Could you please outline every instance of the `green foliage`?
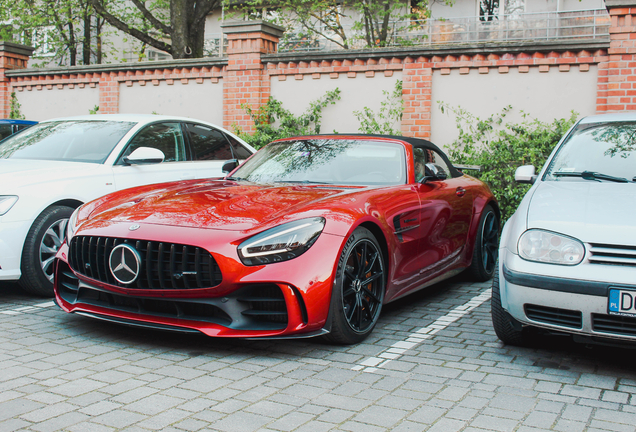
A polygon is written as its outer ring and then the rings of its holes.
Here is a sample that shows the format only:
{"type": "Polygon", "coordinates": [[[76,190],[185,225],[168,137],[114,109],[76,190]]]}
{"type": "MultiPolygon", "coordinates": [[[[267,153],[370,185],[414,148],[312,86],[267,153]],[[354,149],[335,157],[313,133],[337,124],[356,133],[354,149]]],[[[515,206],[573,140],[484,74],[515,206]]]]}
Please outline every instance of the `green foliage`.
{"type": "Polygon", "coordinates": [[[89,110],[89,114],[92,115],[97,114],[99,110],[99,105],[95,105],[94,108],[90,109],[89,110]]]}
{"type": "Polygon", "coordinates": [[[294,136],[320,134],[322,111],[328,104],[333,104],[342,97],[340,89],[336,88],[335,90],[329,91],[322,97],[310,103],[308,109],[301,116],[296,116],[282,106],[282,102],[270,97],[266,104],[255,110],[248,104],[241,105],[255,125],[256,132],[251,134],[243,132],[237,124],[233,125],[233,132],[255,148],[259,149],[273,140],[294,136]]]}
{"type": "Polygon", "coordinates": [[[502,221],[507,220],[514,212],[530,186],[516,183],[514,177],[516,167],[524,165],[534,165],[539,171],[559,140],[575,122],[578,114],[573,111],[569,118],[556,119],[550,124],[532,118],[526,113],[522,112],[523,120],[519,123],[503,122],[506,116],[512,109],[511,105],[506,107],[499,113],[491,115],[484,119],[479,118],[459,107],[455,108],[439,102],[441,112],[450,111],[455,115],[459,136],[449,147],[449,157],[454,163],[479,165],[483,169],[479,172],[470,173],[488,184],[497,198],[502,214],[502,221]]]}
{"type": "Polygon", "coordinates": [[[24,120],[25,116],[20,112],[21,105],[18,101],[15,92],[12,92],[10,96],[10,109],[9,118],[12,119],[20,119],[24,120]]]}
{"type": "Polygon", "coordinates": [[[399,127],[404,111],[404,104],[402,96],[402,80],[397,80],[393,92],[385,91],[383,93],[386,99],[381,102],[380,110],[376,113],[366,106],[362,111],[354,111],[353,113],[360,123],[359,131],[363,133],[372,134],[403,135],[399,127]],[[393,129],[394,124],[398,124],[398,129],[393,129]]]}
{"type": "Polygon", "coordinates": [[[312,47],[316,37],[322,37],[338,45],[344,49],[359,48],[359,42],[368,47],[382,47],[392,44],[411,44],[412,41],[399,40],[397,34],[411,27],[413,20],[429,18],[430,14],[430,5],[436,1],[452,7],[455,0],[421,0],[412,2],[388,0],[279,0],[274,3],[268,0],[248,0],[240,2],[229,0],[223,0],[226,9],[240,14],[246,19],[265,19],[287,28],[287,34],[295,35],[282,43],[295,45],[301,43],[301,47],[312,47]]]}

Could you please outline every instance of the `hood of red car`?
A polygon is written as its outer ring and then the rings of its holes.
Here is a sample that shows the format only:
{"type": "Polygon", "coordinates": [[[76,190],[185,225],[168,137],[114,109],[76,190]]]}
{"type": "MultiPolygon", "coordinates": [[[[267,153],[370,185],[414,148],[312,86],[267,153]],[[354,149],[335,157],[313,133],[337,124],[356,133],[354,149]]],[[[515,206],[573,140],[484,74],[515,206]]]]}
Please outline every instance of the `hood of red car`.
{"type": "MultiPolygon", "coordinates": [[[[316,209],[316,205],[344,193],[358,191],[360,187],[350,187],[306,185],[271,185],[241,184],[219,181],[196,182],[164,184],[143,193],[116,194],[114,200],[105,199],[91,214],[91,219],[96,218],[117,222],[130,222],[189,227],[244,231],[263,225],[275,219],[283,223],[286,215],[292,215],[295,220],[304,212],[316,209]]],[[[308,213],[307,216],[316,216],[308,213]]]]}

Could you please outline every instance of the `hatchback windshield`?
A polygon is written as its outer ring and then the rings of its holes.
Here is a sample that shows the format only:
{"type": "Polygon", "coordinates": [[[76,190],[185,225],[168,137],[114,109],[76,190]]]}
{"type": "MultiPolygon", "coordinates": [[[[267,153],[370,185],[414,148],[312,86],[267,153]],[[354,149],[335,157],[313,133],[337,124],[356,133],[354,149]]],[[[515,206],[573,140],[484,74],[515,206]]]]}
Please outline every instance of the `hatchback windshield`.
{"type": "Polygon", "coordinates": [[[10,158],[19,159],[69,161],[96,163],[103,163],[123,136],[137,123],[133,122],[104,121],[57,121],[38,124],[0,143],[0,158],[6,159],[10,158]]]}
{"type": "Polygon", "coordinates": [[[636,124],[632,123],[605,123],[607,124],[581,125],[560,148],[548,168],[545,179],[549,180],[570,181],[583,181],[588,180],[622,182],[632,181],[636,175],[636,124]]]}
{"type": "Polygon", "coordinates": [[[288,182],[349,185],[391,185],[404,184],[406,180],[404,148],[400,144],[354,140],[328,139],[298,140],[270,144],[252,157],[232,175],[232,179],[250,181],[260,183],[288,182]]]}

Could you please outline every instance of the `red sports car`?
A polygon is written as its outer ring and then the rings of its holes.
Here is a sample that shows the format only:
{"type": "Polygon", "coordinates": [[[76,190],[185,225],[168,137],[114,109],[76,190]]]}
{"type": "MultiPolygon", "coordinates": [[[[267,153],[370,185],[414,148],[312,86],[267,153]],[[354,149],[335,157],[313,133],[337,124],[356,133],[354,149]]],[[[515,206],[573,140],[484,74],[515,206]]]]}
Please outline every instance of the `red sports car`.
{"type": "Polygon", "coordinates": [[[223,179],[183,181],[145,186],[116,192],[86,204],[75,211],[68,224],[67,241],[57,255],[55,285],[56,303],[65,311],[108,321],[144,327],[203,333],[212,337],[287,338],[323,335],[330,342],[346,344],[360,342],[372,332],[384,304],[452,276],[467,269],[477,281],[492,277],[497,257],[500,209],[487,185],[458,171],[435,145],[422,139],[387,136],[353,135],[324,135],[292,138],[273,142],[235,169],[235,160],[228,163],[234,171],[223,179]]]}

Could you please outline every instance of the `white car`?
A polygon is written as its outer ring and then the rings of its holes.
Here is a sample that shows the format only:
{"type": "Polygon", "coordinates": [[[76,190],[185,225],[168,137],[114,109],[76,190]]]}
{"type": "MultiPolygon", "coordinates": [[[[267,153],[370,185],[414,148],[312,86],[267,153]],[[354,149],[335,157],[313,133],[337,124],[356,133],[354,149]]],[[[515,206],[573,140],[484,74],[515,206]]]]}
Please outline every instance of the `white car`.
{"type": "Polygon", "coordinates": [[[75,208],[88,201],[113,191],[145,184],[222,176],[223,163],[229,160],[244,160],[255,152],[253,148],[226,130],[205,122],[185,118],[150,115],[92,115],[44,121],[0,143],[0,280],[19,280],[21,286],[32,294],[53,296],[53,260],[64,238],[66,222],[75,208]]]}
{"type": "Polygon", "coordinates": [[[589,116],[578,122],[558,144],[538,177],[533,166],[518,167],[516,176],[517,181],[534,184],[503,228],[500,245],[498,273],[493,280],[492,299],[492,320],[497,335],[504,343],[523,344],[526,340],[528,326],[546,331],[573,335],[575,341],[589,343],[621,343],[636,340],[636,113],[589,116]]]}

